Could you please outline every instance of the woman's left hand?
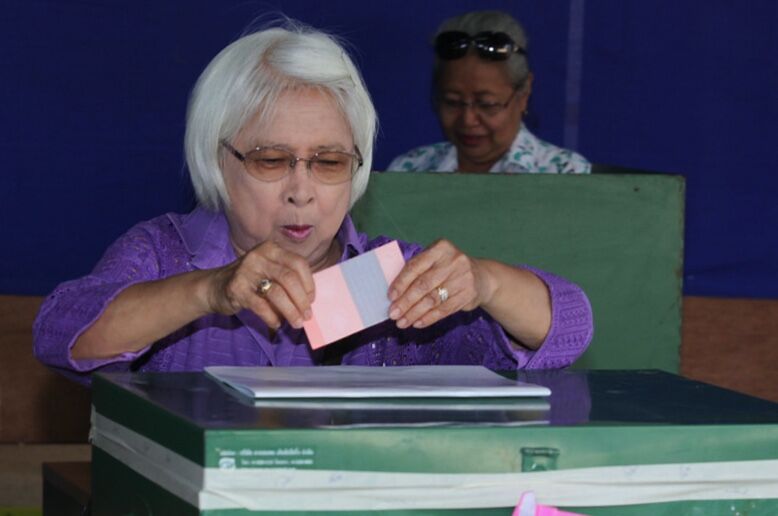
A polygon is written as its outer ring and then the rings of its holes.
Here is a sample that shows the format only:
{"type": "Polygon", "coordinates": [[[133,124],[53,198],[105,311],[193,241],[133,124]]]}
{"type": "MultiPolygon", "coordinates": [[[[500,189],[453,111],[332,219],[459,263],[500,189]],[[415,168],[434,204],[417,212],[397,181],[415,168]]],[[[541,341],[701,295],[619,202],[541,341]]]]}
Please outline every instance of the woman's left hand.
{"type": "Polygon", "coordinates": [[[450,242],[446,240],[440,240],[408,261],[389,289],[389,298],[392,302],[389,312],[390,318],[396,321],[399,328],[425,328],[459,310],[472,310],[488,302],[494,292],[488,274],[477,260],[466,255],[450,242]]]}

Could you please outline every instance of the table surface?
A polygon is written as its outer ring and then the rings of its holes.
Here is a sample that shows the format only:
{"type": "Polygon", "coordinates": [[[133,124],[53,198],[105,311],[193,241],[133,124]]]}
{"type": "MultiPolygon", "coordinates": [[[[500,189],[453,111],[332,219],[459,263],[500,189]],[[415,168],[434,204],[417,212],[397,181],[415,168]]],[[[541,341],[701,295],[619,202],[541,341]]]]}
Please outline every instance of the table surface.
{"type": "Polygon", "coordinates": [[[465,409],[451,405],[452,401],[437,401],[438,405],[416,401],[407,402],[407,406],[387,408],[378,403],[357,408],[335,400],[313,400],[309,406],[260,406],[228,389],[203,373],[110,373],[95,375],[95,403],[98,409],[113,401],[117,388],[205,430],[218,429],[310,428],[362,425],[484,424],[525,424],[534,422],[551,425],[691,425],[778,424],[778,404],[656,370],[562,370],[504,373],[520,380],[547,386],[553,393],[548,399],[512,399],[488,400],[465,409]]]}

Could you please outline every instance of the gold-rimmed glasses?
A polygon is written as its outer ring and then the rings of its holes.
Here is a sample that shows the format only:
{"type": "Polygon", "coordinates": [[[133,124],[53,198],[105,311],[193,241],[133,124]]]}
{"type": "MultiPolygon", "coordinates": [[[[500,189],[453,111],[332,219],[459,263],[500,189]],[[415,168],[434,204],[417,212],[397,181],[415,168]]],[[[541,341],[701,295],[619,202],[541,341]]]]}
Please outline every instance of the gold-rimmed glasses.
{"type": "Polygon", "coordinates": [[[249,174],[259,180],[266,182],[273,182],[283,179],[296,167],[297,162],[301,161],[305,162],[308,173],[316,180],[324,184],[339,184],[350,180],[356,172],[363,164],[363,160],[358,148],[355,146],[355,153],[332,150],[319,151],[308,158],[298,157],[288,150],[280,147],[258,147],[243,154],[226,141],[222,140],[221,145],[242,163],[249,174]]]}

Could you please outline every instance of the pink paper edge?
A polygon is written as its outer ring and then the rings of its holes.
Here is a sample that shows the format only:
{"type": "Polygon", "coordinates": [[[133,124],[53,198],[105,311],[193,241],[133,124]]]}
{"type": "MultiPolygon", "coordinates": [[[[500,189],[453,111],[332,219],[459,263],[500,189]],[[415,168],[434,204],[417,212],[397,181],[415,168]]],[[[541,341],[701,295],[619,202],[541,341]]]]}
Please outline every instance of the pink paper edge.
{"type": "Polygon", "coordinates": [[[303,325],[311,348],[315,350],[326,345],[317,321],[315,315],[311,319],[304,321],[303,325]]]}

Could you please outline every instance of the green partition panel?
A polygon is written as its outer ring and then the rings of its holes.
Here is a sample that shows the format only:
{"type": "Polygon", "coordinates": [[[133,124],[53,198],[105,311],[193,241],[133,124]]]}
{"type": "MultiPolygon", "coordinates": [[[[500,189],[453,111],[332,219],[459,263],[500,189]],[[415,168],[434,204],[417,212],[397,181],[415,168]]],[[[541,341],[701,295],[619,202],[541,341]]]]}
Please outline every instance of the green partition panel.
{"type": "Polygon", "coordinates": [[[427,244],[446,237],[470,255],[495,258],[510,263],[530,264],[566,277],[583,287],[592,303],[595,321],[595,336],[587,352],[576,362],[576,367],[595,369],[654,368],[678,372],[681,319],[681,294],[683,243],[684,180],[681,176],[657,174],[557,175],[535,174],[505,175],[374,173],[367,192],[351,212],[358,228],[372,236],[382,234],[409,241],[427,244]]]}

